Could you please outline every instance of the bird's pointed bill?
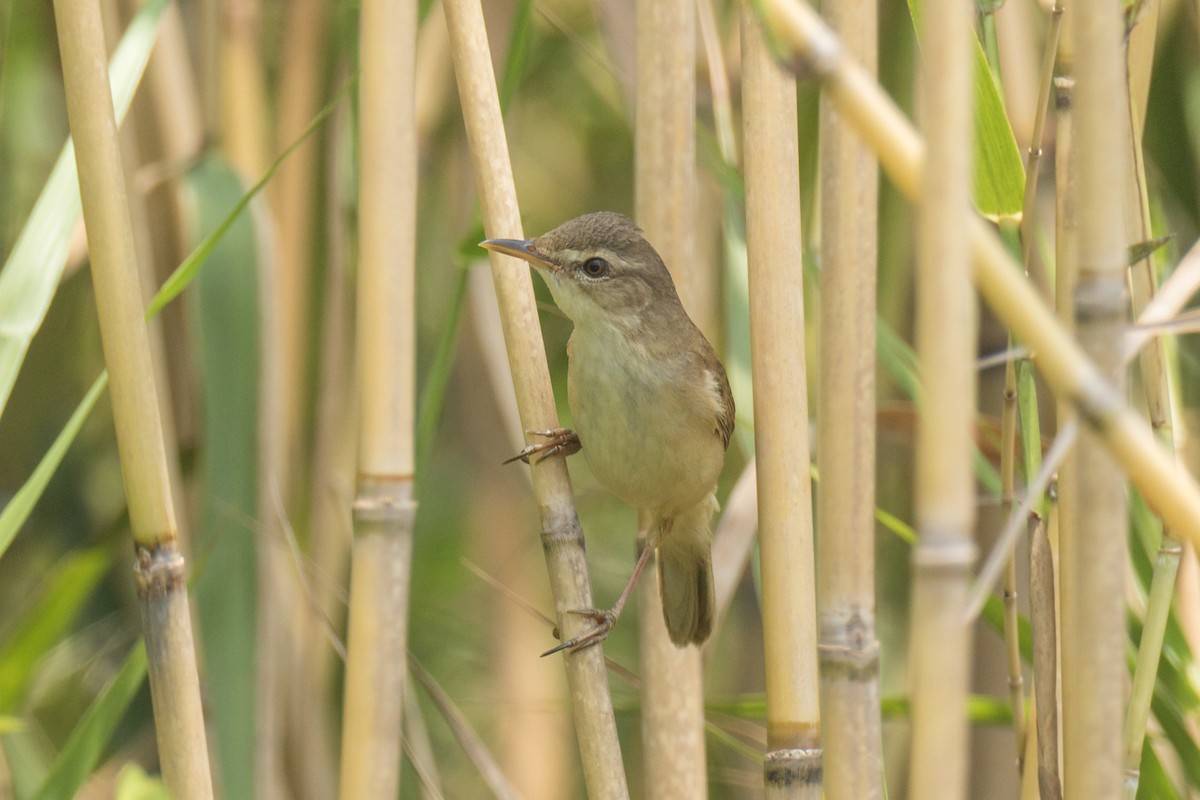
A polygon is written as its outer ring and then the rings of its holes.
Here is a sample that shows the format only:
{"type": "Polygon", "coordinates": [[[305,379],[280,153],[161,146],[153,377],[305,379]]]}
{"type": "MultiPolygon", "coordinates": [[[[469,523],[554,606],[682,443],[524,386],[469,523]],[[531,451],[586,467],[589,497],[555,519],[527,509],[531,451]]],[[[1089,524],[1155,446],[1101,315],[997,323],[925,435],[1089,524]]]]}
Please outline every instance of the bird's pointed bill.
{"type": "Polygon", "coordinates": [[[535,249],[533,240],[498,239],[489,239],[480,243],[481,247],[490,251],[504,254],[525,260],[535,267],[555,270],[559,267],[545,258],[535,249]]]}

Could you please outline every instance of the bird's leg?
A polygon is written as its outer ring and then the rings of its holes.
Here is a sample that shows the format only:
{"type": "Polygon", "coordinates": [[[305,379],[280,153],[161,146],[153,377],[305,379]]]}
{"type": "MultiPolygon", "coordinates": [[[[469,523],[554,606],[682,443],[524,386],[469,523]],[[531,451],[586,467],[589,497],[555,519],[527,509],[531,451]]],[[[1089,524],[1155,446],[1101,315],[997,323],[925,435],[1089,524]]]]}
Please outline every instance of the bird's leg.
{"type": "Polygon", "coordinates": [[[502,463],[506,464],[519,460],[528,464],[539,462],[544,459],[561,453],[565,457],[579,452],[582,446],[577,435],[573,430],[566,428],[557,428],[546,430],[530,430],[525,433],[542,437],[547,441],[528,445],[519,453],[502,463]],[[531,462],[530,458],[535,456],[535,460],[531,462]]]}
{"type": "Polygon", "coordinates": [[[573,610],[567,612],[591,618],[597,624],[582,634],[564,642],[542,654],[542,658],[564,650],[574,653],[603,641],[615,626],[634,587],[649,561],[654,551],[654,547],[645,547],[641,553],[632,574],[613,607],[608,610],[587,609],[573,610]]]}

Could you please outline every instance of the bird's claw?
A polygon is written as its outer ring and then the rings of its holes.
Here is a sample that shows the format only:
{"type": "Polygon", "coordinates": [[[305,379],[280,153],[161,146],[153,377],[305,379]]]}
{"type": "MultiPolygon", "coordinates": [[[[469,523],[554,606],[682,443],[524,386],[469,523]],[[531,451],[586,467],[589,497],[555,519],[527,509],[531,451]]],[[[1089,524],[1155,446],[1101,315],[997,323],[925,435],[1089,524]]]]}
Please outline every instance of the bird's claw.
{"type": "Polygon", "coordinates": [[[578,452],[581,448],[581,443],[577,435],[573,430],[564,428],[525,431],[529,434],[543,437],[547,441],[530,444],[517,454],[502,463],[507,464],[518,460],[528,464],[537,463],[547,458],[561,453],[565,457],[578,452]],[[531,457],[536,457],[531,463],[531,457]]]}
{"type": "MultiPolygon", "coordinates": [[[[541,655],[545,657],[565,650],[573,654],[604,641],[617,622],[619,615],[612,610],[582,609],[567,612],[590,618],[597,624],[580,635],[561,643],[541,655]]],[[[554,633],[558,634],[558,627],[554,633]]]]}

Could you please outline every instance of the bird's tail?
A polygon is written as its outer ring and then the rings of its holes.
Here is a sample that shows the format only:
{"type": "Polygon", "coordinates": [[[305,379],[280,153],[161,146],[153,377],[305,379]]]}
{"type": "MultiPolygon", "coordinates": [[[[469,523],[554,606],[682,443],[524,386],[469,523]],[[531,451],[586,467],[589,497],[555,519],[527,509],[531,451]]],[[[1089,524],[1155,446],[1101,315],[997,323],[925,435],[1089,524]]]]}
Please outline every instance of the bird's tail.
{"type": "Polygon", "coordinates": [[[711,494],[694,507],[675,517],[669,530],[663,531],[658,543],[657,562],[659,588],[665,622],[671,641],[679,647],[703,643],[710,635],[714,621],[715,603],[711,557],[711,542],[710,521],[717,508],[715,497],[711,494]]]}

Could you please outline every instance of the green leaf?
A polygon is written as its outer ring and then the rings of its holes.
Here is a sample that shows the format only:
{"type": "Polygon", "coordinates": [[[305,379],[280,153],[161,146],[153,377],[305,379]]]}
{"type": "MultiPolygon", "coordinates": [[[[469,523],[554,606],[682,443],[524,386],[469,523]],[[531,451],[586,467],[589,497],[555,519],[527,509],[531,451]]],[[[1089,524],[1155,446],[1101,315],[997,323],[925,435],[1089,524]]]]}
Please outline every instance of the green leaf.
{"type": "MultiPolygon", "coordinates": [[[[1009,701],[983,695],[969,695],[967,701],[967,712],[971,723],[1012,726],[1012,708],[1009,701]]],[[[910,703],[908,697],[893,696],[881,698],[882,715],[886,718],[907,718],[910,713],[910,703]]]]}
{"type": "MultiPolygon", "coordinates": [[[[82,214],[73,145],[68,139],[0,274],[0,416],[5,408],[31,340],[41,325],[61,278],[71,235],[82,214]]],[[[117,124],[123,119],[143,72],[157,34],[158,23],[168,0],[150,0],[135,16],[113,55],[109,71],[117,124]]]]}
{"type": "Polygon", "coordinates": [[[201,386],[202,431],[199,470],[201,521],[196,533],[193,592],[204,641],[220,642],[222,646],[205,648],[206,700],[213,728],[213,749],[222,766],[223,794],[229,797],[252,797],[254,790],[254,703],[257,565],[253,523],[258,510],[259,283],[258,252],[254,217],[243,214],[221,227],[245,196],[243,182],[222,159],[213,155],[190,172],[185,181],[197,212],[196,231],[222,229],[225,233],[213,243],[208,264],[197,276],[189,296],[194,319],[201,386]]]}
{"type": "Polygon", "coordinates": [[[39,593],[28,610],[18,618],[15,629],[0,646],[0,713],[12,712],[23,697],[37,661],[67,630],[109,567],[110,553],[98,548],[73,551],[64,556],[42,582],[39,593]]]}
{"type": "Polygon", "coordinates": [[[122,668],[96,698],[70,736],[52,767],[50,774],[36,795],[34,800],[64,800],[73,797],[93,770],[104,752],[117,726],[143,682],[147,668],[144,644],[139,640],[127,658],[122,668]]]}
{"type": "MultiPolygon", "coordinates": [[[[967,29],[961,33],[970,37],[972,45],[974,114],[973,127],[974,203],[981,214],[992,219],[1015,218],[1021,214],[1025,176],[1023,161],[1006,115],[1001,94],[978,39],[967,29]]],[[[908,0],[908,8],[919,38],[921,33],[920,18],[920,0],[908,0]]]]}
{"type": "Polygon", "coordinates": [[[0,514],[0,557],[2,557],[38,502],[70,446],[107,384],[108,376],[106,370],[96,380],[29,478],[13,496],[0,514]]]}

